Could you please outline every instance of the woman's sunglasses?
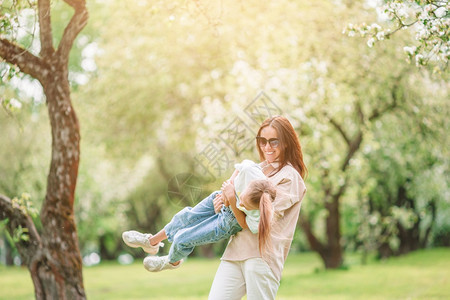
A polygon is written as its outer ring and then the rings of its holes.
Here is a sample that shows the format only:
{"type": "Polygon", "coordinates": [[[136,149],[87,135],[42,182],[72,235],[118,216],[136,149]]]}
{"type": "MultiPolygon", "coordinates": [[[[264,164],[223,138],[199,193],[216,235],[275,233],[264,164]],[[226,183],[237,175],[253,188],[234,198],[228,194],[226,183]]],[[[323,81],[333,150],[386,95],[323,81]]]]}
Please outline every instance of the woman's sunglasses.
{"type": "Polygon", "coordinates": [[[272,149],[273,148],[277,148],[279,145],[279,140],[276,138],[271,138],[268,140],[267,139],[263,137],[257,136],[256,138],[258,143],[260,147],[265,147],[268,141],[272,149]]]}

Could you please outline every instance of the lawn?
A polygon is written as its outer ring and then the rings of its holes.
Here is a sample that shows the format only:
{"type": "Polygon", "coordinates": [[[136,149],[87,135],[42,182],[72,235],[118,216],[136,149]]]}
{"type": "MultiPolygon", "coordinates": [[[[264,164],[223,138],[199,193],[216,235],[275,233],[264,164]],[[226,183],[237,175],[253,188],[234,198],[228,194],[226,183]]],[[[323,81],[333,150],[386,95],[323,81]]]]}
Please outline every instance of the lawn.
{"type": "MultiPolygon", "coordinates": [[[[318,257],[313,253],[291,254],[287,261],[277,299],[450,299],[450,249],[441,248],[414,252],[408,255],[383,261],[372,261],[366,265],[361,265],[357,255],[348,254],[346,258],[347,270],[324,270],[318,257]]],[[[138,261],[130,265],[125,266],[113,263],[107,263],[92,267],[86,267],[83,272],[86,291],[89,299],[206,299],[220,259],[211,260],[191,258],[180,269],[158,273],[148,273],[138,261]]],[[[0,299],[34,299],[33,288],[27,269],[14,267],[10,268],[0,267],[0,299]]]]}

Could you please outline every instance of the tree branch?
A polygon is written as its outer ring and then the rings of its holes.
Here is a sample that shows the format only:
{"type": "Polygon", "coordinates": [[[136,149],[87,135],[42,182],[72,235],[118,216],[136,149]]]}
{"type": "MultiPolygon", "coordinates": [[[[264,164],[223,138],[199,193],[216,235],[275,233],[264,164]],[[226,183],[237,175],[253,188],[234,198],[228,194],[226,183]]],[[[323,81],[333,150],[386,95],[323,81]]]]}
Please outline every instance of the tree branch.
{"type": "Polygon", "coordinates": [[[42,246],[40,236],[37,231],[33,221],[29,215],[25,214],[19,209],[13,206],[12,202],[9,198],[5,196],[0,194],[0,220],[8,219],[9,220],[6,227],[11,236],[14,236],[15,229],[20,226],[28,229],[29,241],[21,240],[16,243],[17,248],[20,254],[22,259],[26,265],[30,265],[33,260],[34,256],[42,246]]]}
{"type": "Polygon", "coordinates": [[[69,54],[75,39],[84,27],[86,26],[88,18],[88,12],[86,8],[86,4],[84,0],[64,0],[67,4],[74,8],[75,13],[69,23],[65,29],[57,51],[57,53],[61,60],[61,63],[64,65],[68,64],[69,54]]]}
{"type": "Polygon", "coordinates": [[[386,34],[386,38],[388,38],[394,34],[398,31],[404,28],[407,28],[412,26],[418,22],[420,20],[416,20],[409,24],[404,24],[401,19],[397,14],[394,14],[395,17],[399,23],[398,27],[393,31],[386,34]]]}
{"type": "Polygon", "coordinates": [[[328,117],[328,118],[330,122],[339,132],[344,139],[348,146],[349,145],[350,147],[350,140],[348,136],[340,124],[335,120],[331,117],[328,117]]]}
{"type": "Polygon", "coordinates": [[[380,117],[385,113],[397,107],[397,104],[394,98],[394,101],[385,107],[380,110],[379,110],[375,108],[369,118],[370,121],[372,121],[380,117]]]}
{"type": "Polygon", "coordinates": [[[40,31],[41,57],[49,57],[54,51],[52,37],[51,19],[50,14],[51,16],[50,9],[50,0],[39,0],[38,3],[39,27],[40,31]]]}
{"type": "Polygon", "coordinates": [[[44,78],[48,73],[48,68],[39,57],[37,57],[25,49],[13,43],[6,39],[0,38],[0,56],[7,62],[11,64],[16,65],[20,68],[21,71],[37,79],[42,83],[44,78]]]}
{"type": "Polygon", "coordinates": [[[404,71],[396,78],[396,79],[392,88],[391,92],[392,102],[380,110],[379,111],[376,107],[372,112],[372,113],[369,118],[369,121],[372,121],[380,117],[385,113],[392,110],[398,106],[398,100],[397,91],[399,88],[399,82],[404,71]]]}
{"type": "Polygon", "coordinates": [[[346,157],[344,161],[341,166],[341,170],[344,171],[345,171],[348,166],[351,159],[359,148],[361,144],[363,138],[363,134],[362,131],[359,131],[356,137],[350,142],[348,152],[346,157]]]}
{"type": "Polygon", "coordinates": [[[362,109],[361,104],[358,102],[356,102],[356,108],[360,122],[363,126],[365,122],[365,118],[364,113],[362,109]]]}

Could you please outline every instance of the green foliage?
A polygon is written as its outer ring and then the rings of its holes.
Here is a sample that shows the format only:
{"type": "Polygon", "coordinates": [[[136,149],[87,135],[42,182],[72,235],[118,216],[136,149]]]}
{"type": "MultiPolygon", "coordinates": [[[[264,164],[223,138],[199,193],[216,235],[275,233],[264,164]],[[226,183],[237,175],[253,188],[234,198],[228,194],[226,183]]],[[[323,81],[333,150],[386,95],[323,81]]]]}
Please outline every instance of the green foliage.
{"type": "Polygon", "coordinates": [[[448,170],[448,147],[441,142],[446,140],[448,124],[444,115],[440,113],[441,109],[448,109],[440,92],[435,91],[433,96],[425,96],[421,90],[422,97],[416,97],[410,106],[404,106],[399,113],[388,117],[384,123],[376,123],[372,139],[365,150],[364,155],[369,163],[364,178],[370,177],[370,181],[366,182],[361,179],[361,184],[366,186],[362,195],[360,236],[360,240],[368,250],[387,242],[395,252],[399,248],[399,241],[398,236],[400,226],[406,230],[412,230],[415,225],[419,224],[419,234],[417,238],[425,244],[433,242],[433,237],[427,238],[427,232],[431,226],[432,232],[439,228],[447,226],[446,216],[450,213],[447,196],[449,185],[446,174],[448,170]],[[369,246],[372,238],[378,241],[369,246]],[[409,200],[407,202],[401,201],[402,197],[409,200]],[[404,190],[404,196],[399,195],[404,190]]]}
{"type": "MultiPolygon", "coordinates": [[[[22,193],[21,197],[15,197],[11,200],[11,204],[14,209],[19,209],[22,214],[35,218],[38,216],[38,210],[33,206],[33,202],[29,199],[32,197],[27,193],[22,193]]],[[[9,222],[9,219],[6,219],[1,222],[0,227],[0,232],[3,232],[5,234],[11,245],[13,245],[22,241],[29,241],[29,229],[20,225],[14,229],[11,237],[5,229],[6,224],[9,222]]]]}
{"type": "Polygon", "coordinates": [[[28,232],[29,232],[28,228],[23,228],[23,227],[19,225],[18,227],[14,229],[14,233],[12,239],[14,243],[18,243],[22,241],[29,241],[29,237],[28,232]]]}

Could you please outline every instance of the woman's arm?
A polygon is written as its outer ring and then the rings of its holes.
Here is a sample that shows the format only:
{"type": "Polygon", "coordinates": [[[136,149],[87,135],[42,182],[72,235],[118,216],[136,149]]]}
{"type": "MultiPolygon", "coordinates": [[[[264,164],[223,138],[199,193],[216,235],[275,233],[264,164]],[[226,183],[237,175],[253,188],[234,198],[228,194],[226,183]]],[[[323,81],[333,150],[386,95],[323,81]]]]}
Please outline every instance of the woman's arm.
{"type": "Polygon", "coordinates": [[[229,206],[230,206],[239,224],[243,229],[248,228],[247,222],[246,221],[246,217],[245,213],[238,209],[236,205],[236,199],[234,185],[228,181],[223,183],[222,188],[222,194],[227,201],[229,202],[229,206]]]}

